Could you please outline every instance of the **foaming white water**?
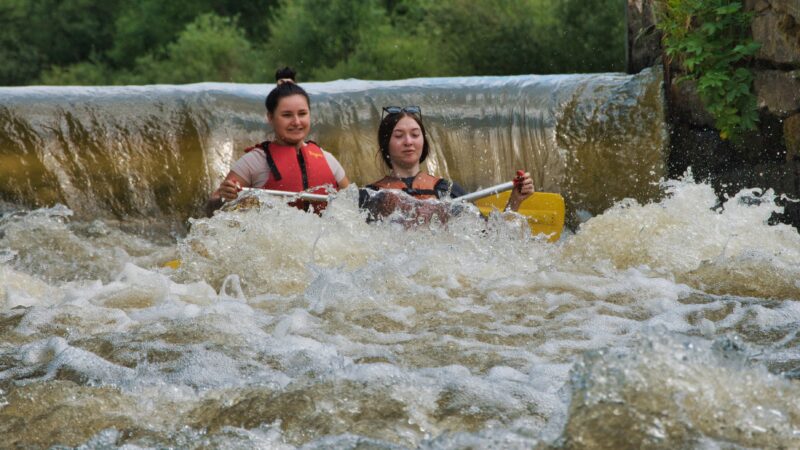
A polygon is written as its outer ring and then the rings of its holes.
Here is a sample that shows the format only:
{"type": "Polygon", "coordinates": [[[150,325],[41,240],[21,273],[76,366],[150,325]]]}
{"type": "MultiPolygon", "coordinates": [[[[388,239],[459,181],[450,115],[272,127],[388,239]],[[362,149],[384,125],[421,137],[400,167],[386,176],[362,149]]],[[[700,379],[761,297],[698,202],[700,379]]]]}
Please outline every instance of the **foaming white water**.
{"type": "Polygon", "coordinates": [[[768,192],[751,202],[744,191],[718,208],[708,186],[685,180],[669,183],[666,198],[653,204],[623,203],[588,221],[574,234],[555,244],[531,238],[521,221],[495,215],[487,222],[469,211],[444,223],[410,229],[394,222],[367,224],[351,189],[338,196],[321,217],[264,200],[263,205],[194,220],[190,234],[175,247],[162,247],[104,225],[106,235],[85,233],[86,226],[44,212],[21,215],[0,222],[0,247],[8,256],[0,268],[5,303],[0,318],[0,435],[13,444],[153,447],[356,448],[530,448],[536,446],[652,448],[741,446],[746,447],[797,446],[800,411],[796,405],[800,359],[796,325],[800,319],[796,280],[758,281],[768,275],[793,277],[800,245],[794,230],[765,224],[775,204],[768,192]],[[64,240],[77,243],[62,264],[52,257],[64,240]],[[98,258],[83,271],[75,269],[88,253],[98,258]],[[161,267],[164,260],[180,256],[179,270],[161,267]],[[21,232],[36,225],[37,234],[21,232]]]}
{"type": "Polygon", "coordinates": [[[113,225],[99,220],[88,223],[70,221],[73,212],[61,204],[53,207],[29,211],[19,211],[0,216],[0,260],[18,270],[52,281],[62,281],[96,279],[107,281],[116,274],[129,262],[147,266],[165,260],[164,249],[146,240],[124,232],[113,225]]]}
{"type": "Polygon", "coordinates": [[[667,196],[662,202],[640,205],[633,201],[623,201],[581,226],[581,232],[565,246],[563,257],[587,264],[608,260],[618,269],[643,266],[707,292],[773,298],[800,298],[800,285],[796,281],[800,275],[800,236],[794,228],[785,224],[767,225],[772,212],[780,212],[773,191],[744,190],[719,205],[710,184],[694,184],[690,177],[686,180],[665,182],[667,196]]]}
{"type": "Polygon", "coordinates": [[[621,448],[639,446],[658,448],[667,447],[670,442],[683,442],[687,447],[714,448],[734,442],[745,448],[791,448],[800,443],[800,408],[796,403],[785,401],[800,394],[800,385],[769,373],[762,367],[748,363],[748,349],[738,339],[725,337],[712,341],[675,337],[656,331],[629,349],[608,349],[589,353],[575,368],[572,385],[574,390],[570,418],[565,435],[570,446],[597,448],[621,448]]]}

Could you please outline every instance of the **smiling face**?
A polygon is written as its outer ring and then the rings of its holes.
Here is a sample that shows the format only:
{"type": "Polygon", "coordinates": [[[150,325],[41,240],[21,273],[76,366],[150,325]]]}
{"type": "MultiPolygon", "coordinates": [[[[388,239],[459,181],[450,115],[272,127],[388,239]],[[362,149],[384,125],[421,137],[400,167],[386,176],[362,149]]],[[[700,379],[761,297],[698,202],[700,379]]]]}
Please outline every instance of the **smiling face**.
{"type": "Polygon", "coordinates": [[[420,125],[412,117],[406,116],[399,120],[393,130],[389,142],[389,155],[393,169],[418,170],[423,149],[424,139],[420,125]]]}
{"type": "Polygon", "coordinates": [[[310,130],[310,109],[307,99],[302,95],[291,95],[281,98],[276,107],[274,113],[268,113],[267,117],[275,132],[276,136],[276,143],[280,145],[296,145],[303,142],[310,130]]]}

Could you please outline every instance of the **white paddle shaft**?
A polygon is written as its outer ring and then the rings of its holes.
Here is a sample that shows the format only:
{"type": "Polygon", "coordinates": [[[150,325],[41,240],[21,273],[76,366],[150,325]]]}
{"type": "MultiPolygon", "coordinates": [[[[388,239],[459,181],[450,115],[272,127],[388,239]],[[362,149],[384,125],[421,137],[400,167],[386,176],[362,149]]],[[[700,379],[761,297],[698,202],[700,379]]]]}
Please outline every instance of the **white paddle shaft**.
{"type": "MultiPolygon", "coordinates": [[[[294,192],[254,188],[244,187],[241,192],[254,192],[256,191],[271,195],[290,197],[294,197],[309,201],[320,202],[326,202],[335,197],[333,194],[329,195],[316,194],[304,192],[294,192]]],[[[470,201],[474,201],[486,197],[510,190],[514,188],[514,182],[506,182],[494,186],[479,190],[475,192],[458,197],[454,200],[463,202],[470,201]]]]}
{"type": "Polygon", "coordinates": [[[476,191],[472,193],[464,195],[455,199],[457,201],[474,201],[486,197],[510,190],[514,188],[514,182],[506,182],[498,185],[476,191]]]}
{"type": "Polygon", "coordinates": [[[300,198],[301,199],[309,201],[322,202],[327,202],[333,195],[330,196],[326,195],[303,192],[295,192],[275,190],[264,189],[244,187],[241,192],[259,192],[271,195],[300,198]]]}

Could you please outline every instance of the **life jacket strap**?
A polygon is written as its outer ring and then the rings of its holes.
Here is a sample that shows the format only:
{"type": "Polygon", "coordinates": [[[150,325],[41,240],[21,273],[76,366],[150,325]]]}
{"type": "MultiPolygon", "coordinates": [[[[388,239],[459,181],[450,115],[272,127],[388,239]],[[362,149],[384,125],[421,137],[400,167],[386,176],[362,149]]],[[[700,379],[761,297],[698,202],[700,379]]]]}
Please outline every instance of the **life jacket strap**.
{"type": "Polygon", "coordinates": [[[307,190],[309,187],[307,168],[305,163],[305,159],[303,153],[301,149],[296,149],[296,153],[302,176],[302,180],[303,190],[307,190]]]}
{"type": "MultiPolygon", "coordinates": [[[[302,177],[302,182],[303,190],[307,190],[309,186],[307,168],[305,163],[305,159],[303,153],[301,149],[296,149],[296,153],[302,177]]],[[[311,205],[308,201],[299,200],[301,203],[303,211],[308,211],[311,205]]]]}
{"type": "Polygon", "coordinates": [[[266,160],[272,176],[274,180],[279,181],[283,179],[279,171],[271,153],[269,149],[269,141],[265,141],[258,145],[264,150],[266,156],[266,160]]]}

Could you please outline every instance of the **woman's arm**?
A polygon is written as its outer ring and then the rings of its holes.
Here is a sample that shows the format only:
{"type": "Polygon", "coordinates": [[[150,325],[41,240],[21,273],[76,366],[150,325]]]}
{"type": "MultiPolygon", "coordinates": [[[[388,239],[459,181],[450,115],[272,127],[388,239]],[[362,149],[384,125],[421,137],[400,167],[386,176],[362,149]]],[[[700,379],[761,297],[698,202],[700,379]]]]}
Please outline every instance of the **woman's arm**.
{"type": "Polygon", "coordinates": [[[235,200],[242,187],[249,187],[249,184],[241,177],[232,171],[230,171],[218,187],[211,195],[206,205],[206,215],[210,218],[213,214],[213,212],[220,208],[225,201],[235,200]]]}
{"type": "Polygon", "coordinates": [[[323,153],[330,168],[337,182],[339,189],[344,189],[349,186],[350,182],[346,174],[344,169],[338,160],[329,152],[323,150],[323,153]]]}

